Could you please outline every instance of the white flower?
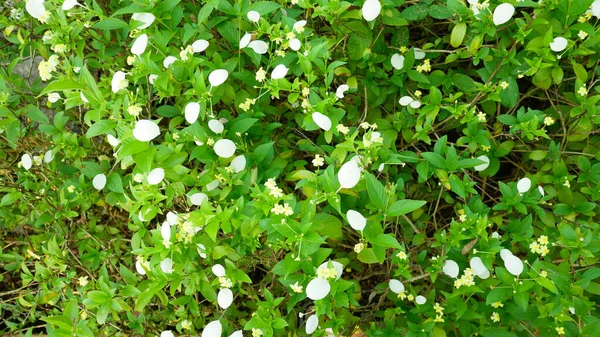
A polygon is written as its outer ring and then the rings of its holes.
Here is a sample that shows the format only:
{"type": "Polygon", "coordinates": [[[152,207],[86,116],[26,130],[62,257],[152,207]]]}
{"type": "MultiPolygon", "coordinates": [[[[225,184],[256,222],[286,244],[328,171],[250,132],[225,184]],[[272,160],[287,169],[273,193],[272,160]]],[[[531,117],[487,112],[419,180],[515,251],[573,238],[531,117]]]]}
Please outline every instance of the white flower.
{"type": "Polygon", "coordinates": [[[483,155],[476,158],[482,161],[484,161],[484,163],[476,166],[473,168],[477,171],[483,171],[489,167],[490,161],[488,157],[484,155],[483,155]]]}
{"type": "Polygon", "coordinates": [[[60,98],[60,94],[54,92],[49,94],[48,95],[48,101],[52,103],[54,103],[58,101],[61,97],[60,98]]]}
{"type": "Polygon", "coordinates": [[[216,264],[212,267],[212,271],[215,276],[220,277],[224,277],[226,274],[225,268],[220,264],[216,264]]]}
{"type": "Polygon", "coordinates": [[[48,163],[52,161],[54,159],[54,155],[52,150],[49,150],[45,153],[44,158],[44,162],[48,163]]]}
{"type": "Polygon", "coordinates": [[[405,57],[396,53],[392,56],[391,61],[392,66],[396,69],[399,70],[403,68],[404,64],[405,57]]]}
{"type": "Polygon", "coordinates": [[[257,23],[260,19],[261,15],[256,11],[249,11],[247,14],[247,18],[252,22],[253,22],[257,23]]]}
{"type": "Polygon", "coordinates": [[[143,119],[136,122],[133,132],[133,136],[138,140],[143,142],[147,142],[152,140],[160,135],[160,130],[157,124],[151,120],[147,120],[143,119]]]}
{"type": "Polygon", "coordinates": [[[117,93],[119,90],[127,88],[127,87],[129,83],[126,78],[126,74],[125,73],[121,71],[117,71],[113,76],[111,83],[111,86],[113,93],[117,93]]]}
{"type": "Polygon", "coordinates": [[[209,43],[207,40],[201,39],[200,40],[196,40],[196,41],[192,43],[191,47],[194,53],[198,53],[203,51],[207,49],[209,45],[209,43]]]}
{"type": "Polygon", "coordinates": [[[284,65],[282,64],[278,64],[273,70],[271,76],[271,78],[275,80],[278,79],[284,78],[286,76],[289,69],[284,65]]]}
{"type": "Polygon", "coordinates": [[[420,295],[418,295],[417,297],[416,295],[415,301],[417,304],[422,305],[426,303],[427,301],[427,300],[424,296],[420,295]]]}
{"type": "Polygon", "coordinates": [[[234,173],[237,173],[245,169],[246,164],[246,160],[244,155],[240,155],[236,157],[235,157],[230,164],[230,167],[233,169],[234,173]]]}
{"type": "Polygon", "coordinates": [[[341,188],[345,188],[347,189],[352,188],[357,185],[360,179],[361,170],[356,161],[350,160],[341,167],[338,173],[338,180],[340,184],[341,188]]]}
{"type": "Polygon", "coordinates": [[[550,47],[552,51],[556,52],[560,52],[564,50],[567,46],[568,45],[568,41],[563,37],[557,37],[555,38],[554,38],[553,42],[550,43],[550,47]]]}
{"type": "Polygon", "coordinates": [[[63,11],[67,11],[71,9],[75,6],[79,4],[78,3],[76,0],[66,0],[63,2],[62,9],[63,11]]]}
{"type": "Polygon", "coordinates": [[[391,279],[389,282],[389,287],[391,291],[397,294],[398,294],[405,291],[405,288],[401,281],[395,279],[391,279]]]}
{"type": "Polygon", "coordinates": [[[531,187],[531,181],[529,178],[525,177],[525,178],[520,179],[517,184],[517,188],[519,193],[523,193],[528,192],[531,187]]]}
{"type": "Polygon", "coordinates": [[[325,298],[329,293],[331,289],[329,282],[325,279],[321,278],[315,278],[309,282],[306,288],[306,293],[308,298],[312,300],[319,300],[325,298]]]}
{"type": "Polygon", "coordinates": [[[171,330],[166,330],[161,333],[160,337],[174,337],[174,335],[171,330]]]}
{"type": "Polygon", "coordinates": [[[349,86],[347,84],[343,84],[339,86],[336,91],[336,97],[341,99],[342,98],[344,97],[344,93],[349,90],[349,86]]]}
{"type": "Polygon", "coordinates": [[[184,112],[186,121],[190,124],[192,124],[196,122],[199,116],[200,112],[200,104],[196,102],[189,102],[185,107],[184,112]]]}
{"type": "Polygon", "coordinates": [[[266,54],[268,50],[268,45],[266,42],[259,40],[254,40],[256,41],[251,41],[248,45],[255,53],[260,54],[266,54]]]}
{"type": "Polygon", "coordinates": [[[236,146],[234,142],[228,139],[220,139],[214,144],[213,148],[215,152],[219,157],[226,158],[230,158],[235,152],[237,147],[236,146]]]}
{"type": "Polygon", "coordinates": [[[158,75],[154,74],[150,74],[148,78],[150,83],[151,84],[153,85],[156,78],[158,78],[158,75]]]}
{"type": "Polygon", "coordinates": [[[170,65],[174,63],[174,62],[178,60],[176,57],[172,56],[167,56],[163,61],[163,65],[165,68],[169,68],[170,65]]]}
{"type": "Polygon", "coordinates": [[[243,37],[240,40],[239,45],[239,49],[241,49],[246,48],[249,44],[252,38],[252,34],[248,33],[245,33],[243,37]]]}
{"type": "Polygon", "coordinates": [[[459,268],[458,264],[455,261],[447,259],[449,260],[446,260],[443,268],[442,271],[449,276],[453,278],[457,278],[459,273],[459,268]]]}
{"type": "Polygon", "coordinates": [[[220,85],[224,83],[227,79],[229,74],[227,70],[223,69],[218,69],[216,70],[215,70],[210,73],[208,78],[211,85],[211,86],[215,87],[220,85]]]}
{"type": "Polygon", "coordinates": [[[312,117],[313,121],[322,129],[326,131],[329,131],[332,125],[332,121],[328,117],[324,115],[319,112],[313,112],[312,117]]]}
{"type": "Polygon", "coordinates": [[[374,20],[378,17],[380,13],[382,8],[381,3],[377,0],[366,0],[362,8],[362,15],[365,20],[369,22],[374,20]]]}
{"type": "Polygon", "coordinates": [[[33,17],[37,19],[39,19],[44,16],[47,12],[44,6],[44,4],[45,0],[28,0],[25,7],[26,11],[33,17]]]}
{"type": "Polygon", "coordinates": [[[155,20],[155,16],[153,14],[149,13],[134,13],[131,18],[137,21],[142,22],[141,26],[137,27],[137,29],[141,30],[146,28],[150,26],[154,21],[155,20]]]}
{"type": "Polygon", "coordinates": [[[93,179],[92,183],[95,189],[100,190],[101,190],[105,187],[107,180],[106,176],[103,174],[97,174],[93,179]]]}
{"type": "Polygon", "coordinates": [[[107,141],[110,145],[114,147],[118,145],[119,145],[120,141],[115,137],[109,134],[107,136],[107,141]]]}
{"type": "Polygon", "coordinates": [[[156,185],[158,184],[164,179],[165,175],[164,169],[160,168],[154,168],[148,175],[147,180],[150,185],[156,185]]]}
{"type": "Polygon", "coordinates": [[[135,40],[133,44],[131,49],[131,53],[135,55],[141,55],[145,50],[147,46],[148,42],[148,38],[147,34],[142,34],[135,40]]]}
{"type": "Polygon", "coordinates": [[[28,170],[32,167],[33,163],[33,161],[30,155],[26,153],[22,156],[21,160],[20,164],[21,162],[22,167],[28,170]]]}
{"type": "Polygon", "coordinates": [[[209,322],[203,331],[201,335],[201,337],[220,337],[222,333],[222,326],[219,320],[209,322]]]}
{"type": "Polygon", "coordinates": [[[301,41],[299,39],[295,38],[289,41],[290,50],[291,49],[295,51],[298,51],[301,47],[301,41]]]}
{"type": "Polygon", "coordinates": [[[496,7],[493,13],[493,21],[496,26],[501,25],[507,22],[511,19],[515,12],[515,9],[513,5],[509,3],[503,3],[496,7]]]}
{"type": "Polygon", "coordinates": [[[217,298],[217,301],[219,305],[222,309],[226,309],[232,304],[233,300],[233,294],[231,290],[227,288],[224,288],[219,291],[217,298]]]}
{"type": "Polygon", "coordinates": [[[200,193],[196,193],[190,196],[190,202],[194,205],[198,206],[202,204],[204,201],[208,199],[208,197],[206,194],[199,192],[200,193]]]}
{"type": "Polygon", "coordinates": [[[167,274],[171,274],[173,271],[173,262],[171,258],[165,258],[165,259],[161,261],[160,266],[161,270],[165,273],[167,274]]]}
{"type": "Polygon", "coordinates": [[[354,210],[348,210],[346,214],[347,218],[348,221],[350,225],[354,230],[361,231],[366,227],[366,219],[363,215],[358,212],[354,210]]]}
{"type": "Polygon", "coordinates": [[[310,335],[311,334],[317,329],[319,321],[318,320],[318,316],[313,314],[307,319],[306,323],[305,332],[310,335]]]}

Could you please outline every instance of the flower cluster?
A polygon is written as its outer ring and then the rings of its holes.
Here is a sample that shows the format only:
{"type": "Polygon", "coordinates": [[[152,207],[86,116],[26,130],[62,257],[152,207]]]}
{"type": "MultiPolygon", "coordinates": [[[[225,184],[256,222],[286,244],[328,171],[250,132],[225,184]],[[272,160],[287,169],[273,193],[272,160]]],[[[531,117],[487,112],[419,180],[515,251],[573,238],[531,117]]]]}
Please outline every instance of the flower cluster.
{"type": "Polygon", "coordinates": [[[457,289],[463,286],[473,286],[475,285],[474,278],[474,274],[472,269],[470,268],[466,268],[462,277],[456,280],[455,279],[454,285],[457,289]]]}
{"type": "Polygon", "coordinates": [[[444,313],[442,312],[445,310],[437,301],[434,306],[434,310],[436,311],[436,317],[434,320],[434,322],[444,322],[444,320],[442,317],[444,313]]]}
{"type": "Polygon", "coordinates": [[[283,191],[282,189],[278,187],[276,182],[273,178],[269,178],[264,184],[269,190],[269,194],[275,198],[279,198],[283,196],[283,191]]]}
{"type": "Polygon", "coordinates": [[[276,214],[277,215],[282,215],[289,216],[293,215],[294,211],[293,210],[288,203],[283,203],[285,204],[281,205],[278,203],[274,205],[274,206],[271,210],[271,212],[276,214]]]}
{"type": "Polygon", "coordinates": [[[322,264],[317,270],[317,278],[328,279],[335,279],[337,276],[337,271],[335,267],[328,268],[327,264],[322,264]]]}
{"type": "Polygon", "coordinates": [[[47,60],[49,61],[41,61],[38,66],[39,75],[42,80],[43,81],[47,81],[51,79],[52,77],[52,72],[56,71],[57,67],[59,63],[59,60],[57,55],[53,55],[47,60]]]}
{"type": "Polygon", "coordinates": [[[536,253],[541,255],[543,257],[547,255],[550,251],[549,252],[548,245],[549,241],[547,236],[543,235],[542,235],[535,241],[530,244],[529,247],[530,248],[532,253],[536,253]]]}
{"type": "Polygon", "coordinates": [[[220,276],[218,279],[220,284],[220,287],[223,288],[231,288],[233,287],[233,283],[230,278],[228,278],[224,276],[220,276]]]}
{"type": "Polygon", "coordinates": [[[418,65],[416,69],[419,73],[426,72],[430,72],[432,68],[431,69],[430,61],[429,59],[425,59],[423,62],[423,64],[418,65]]]}

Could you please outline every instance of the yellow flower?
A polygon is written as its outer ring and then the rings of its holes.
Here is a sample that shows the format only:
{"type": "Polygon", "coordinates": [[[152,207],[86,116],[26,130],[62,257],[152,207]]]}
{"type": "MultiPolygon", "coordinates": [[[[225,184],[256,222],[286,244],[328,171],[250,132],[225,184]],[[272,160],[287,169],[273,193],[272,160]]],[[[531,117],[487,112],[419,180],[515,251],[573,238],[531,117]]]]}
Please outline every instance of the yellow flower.
{"type": "Polygon", "coordinates": [[[489,152],[490,148],[490,146],[482,145],[482,150],[486,152],[489,152]]]}
{"type": "Polygon", "coordinates": [[[78,284],[83,287],[84,286],[85,286],[89,283],[88,278],[87,276],[83,276],[78,278],[78,284]]]}
{"type": "Polygon", "coordinates": [[[544,118],[544,124],[547,126],[553,125],[555,122],[555,121],[552,117],[548,116],[544,118]]]}
{"type": "Polygon", "coordinates": [[[140,116],[138,115],[142,112],[142,108],[141,107],[136,105],[131,105],[133,106],[129,106],[127,110],[129,114],[135,117],[140,116]]]}
{"type": "Polygon", "coordinates": [[[182,321],[181,325],[182,329],[187,330],[188,330],[192,328],[192,323],[190,321],[186,320],[182,321]]]}
{"type": "Polygon", "coordinates": [[[541,235],[538,239],[537,241],[541,244],[546,245],[549,243],[548,237],[544,235],[541,235]]]}
{"type": "Polygon", "coordinates": [[[585,84],[583,86],[578,89],[578,91],[577,91],[580,96],[586,96],[588,93],[588,91],[585,84]]]}
{"type": "Polygon", "coordinates": [[[578,37],[583,40],[584,39],[588,36],[588,33],[585,32],[581,30],[578,33],[578,37]]]}
{"type": "Polygon", "coordinates": [[[319,167],[324,165],[324,158],[318,154],[316,154],[315,157],[316,158],[312,160],[312,165],[316,167],[319,167]]]}
{"type": "Polygon", "coordinates": [[[503,81],[499,84],[501,88],[502,86],[502,89],[505,89],[509,87],[509,83],[505,81],[503,81]]]}
{"type": "Polygon", "coordinates": [[[480,111],[477,116],[479,121],[481,122],[485,122],[486,120],[486,114],[484,112],[480,111]]]}
{"type": "Polygon", "coordinates": [[[418,98],[422,96],[422,92],[420,90],[416,90],[414,93],[414,95],[418,98]]]}
{"type": "Polygon", "coordinates": [[[345,135],[349,132],[349,128],[343,125],[343,124],[339,124],[336,126],[336,130],[341,133],[345,135]]]}
{"type": "Polygon", "coordinates": [[[401,46],[403,47],[400,47],[399,51],[404,54],[405,53],[409,50],[408,49],[406,46],[401,46]]]}
{"type": "Polygon", "coordinates": [[[436,315],[436,318],[432,321],[437,322],[444,322],[444,318],[443,320],[442,315],[436,315]]]}
{"type": "Polygon", "coordinates": [[[434,310],[435,310],[437,314],[443,314],[444,308],[440,306],[440,305],[437,301],[434,306],[434,310]]]}
{"type": "Polygon", "coordinates": [[[491,316],[492,321],[494,322],[498,322],[500,321],[500,317],[498,313],[497,312],[493,312],[491,316]]]}
{"type": "Polygon", "coordinates": [[[358,243],[354,246],[354,250],[357,254],[361,252],[365,247],[365,244],[361,242],[359,243],[358,243]]]}
{"type": "Polygon", "coordinates": [[[308,87],[304,87],[302,90],[302,95],[305,97],[309,96],[310,92],[310,89],[308,87]]]}
{"type": "Polygon", "coordinates": [[[411,294],[410,293],[407,297],[407,298],[409,301],[413,301],[414,300],[414,296],[411,294]]]}
{"type": "Polygon", "coordinates": [[[490,305],[494,308],[504,307],[502,306],[504,306],[502,302],[495,302],[490,305]]]}
{"type": "Polygon", "coordinates": [[[289,40],[291,40],[295,38],[296,37],[294,32],[289,32],[286,34],[286,38],[289,40]]]}
{"type": "Polygon", "coordinates": [[[277,187],[277,183],[276,182],[273,178],[269,178],[264,184],[268,189],[273,189],[277,187]]]}
{"type": "Polygon", "coordinates": [[[259,82],[263,82],[266,78],[266,72],[261,66],[258,71],[256,73],[255,79],[259,82]]]}
{"type": "Polygon", "coordinates": [[[67,187],[67,189],[69,193],[73,193],[75,190],[75,186],[73,185],[71,185],[67,187]]]}
{"type": "Polygon", "coordinates": [[[275,198],[279,198],[283,196],[283,192],[281,188],[276,187],[272,189],[271,189],[269,193],[269,194],[275,198]]]}
{"type": "Polygon", "coordinates": [[[294,211],[293,210],[288,203],[284,203],[283,210],[284,215],[289,216],[293,215],[294,211]]]}
{"type": "Polygon", "coordinates": [[[539,277],[546,278],[547,278],[547,274],[548,275],[546,271],[542,270],[543,271],[540,271],[539,275],[541,276],[539,277]]]}
{"type": "Polygon", "coordinates": [[[565,335],[565,331],[564,327],[557,327],[555,328],[558,334],[561,335],[565,335]]]}
{"type": "Polygon", "coordinates": [[[260,329],[258,329],[252,328],[252,337],[259,337],[263,335],[263,331],[260,329]]]}
{"type": "Polygon", "coordinates": [[[219,277],[219,281],[221,289],[222,288],[231,288],[233,287],[233,283],[232,283],[231,279],[230,279],[226,277],[219,277]]]}
{"type": "Polygon", "coordinates": [[[402,260],[406,260],[407,258],[407,254],[405,252],[401,251],[402,252],[399,252],[396,256],[402,260]]]}
{"type": "Polygon", "coordinates": [[[296,282],[289,287],[295,292],[298,293],[302,293],[303,291],[303,286],[299,285],[299,283],[297,282],[296,282]]]}

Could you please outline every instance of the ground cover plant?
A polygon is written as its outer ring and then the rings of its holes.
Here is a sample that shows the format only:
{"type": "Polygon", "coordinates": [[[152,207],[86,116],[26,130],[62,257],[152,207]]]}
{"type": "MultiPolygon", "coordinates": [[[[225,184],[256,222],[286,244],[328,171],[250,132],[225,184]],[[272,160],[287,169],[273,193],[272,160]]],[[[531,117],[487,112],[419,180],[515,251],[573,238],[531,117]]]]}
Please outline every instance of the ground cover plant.
{"type": "Polygon", "coordinates": [[[0,332],[23,336],[41,333],[51,336],[420,336],[600,336],[600,239],[598,205],[600,194],[599,0],[468,0],[264,1],[230,0],[8,0],[0,5],[0,278],[0,332]]]}

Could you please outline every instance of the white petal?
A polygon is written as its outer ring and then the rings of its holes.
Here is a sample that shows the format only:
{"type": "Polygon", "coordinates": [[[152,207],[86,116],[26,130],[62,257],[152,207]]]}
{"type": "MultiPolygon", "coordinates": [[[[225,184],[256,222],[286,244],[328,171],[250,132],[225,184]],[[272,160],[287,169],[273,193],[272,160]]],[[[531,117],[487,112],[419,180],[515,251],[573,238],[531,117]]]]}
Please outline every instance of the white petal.
{"type": "Polygon", "coordinates": [[[362,15],[365,20],[370,22],[371,21],[375,20],[377,18],[381,11],[382,6],[378,0],[368,0],[363,4],[362,11],[362,15]]]}
{"type": "Polygon", "coordinates": [[[228,337],[243,337],[243,332],[242,330],[238,330],[234,332],[228,337]]]}
{"type": "Polygon", "coordinates": [[[378,168],[378,171],[381,172],[383,171],[385,167],[385,163],[381,163],[378,168]]]}
{"type": "Polygon", "coordinates": [[[389,282],[389,287],[391,291],[397,294],[402,292],[405,291],[405,288],[401,281],[400,281],[396,279],[391,279],[389,282]]]}
{"type": "Polygon", "coordinates": [[[478,275],[476,275],[482,279],[486,279],[489,278],[490,274],[490,271],[488,269],[484,269],[486,270],[482,273],[478,275]]]}
{"type": "Polygon", "coordinates": [[[63,11],[67,11],[71,9],[76,5],[79,3],[75,0],[66,0],[63,2],[62,9],[63,11]]]}
{"type": "Polygon", "coordinates": [[[556,37],[550,45],[551,50],[552,50],[555,52],[560,52],[564,50],[567,46],[568,45],[568,41],[563,37],[556,37]]]}
{"type": "Polygon", "coordinates": [[[107,136],[107,141],[110,145],[114,147],[119,145],[120,143],[120,141],[115,137],[109,134],[107,136]]]}
{"type": "Polygon", "coordinates": [[[334,269],[335,267],[337,273],[336,278],[337,281],[342,275],[344,265],[339,262],[330,260],[325,262],[324,262],[317,268],[319,269],[328,268],[330,262],[334,269]]]}
{"type": "Polygon", "coordinates": [[[97,174],[93,179],[92,183],[94,188],[98,190],[102,190],[105,187],[107,180],[106,176],[103,174],[97,174]]]}
{"type": "Polygon", "coordinates": [[[208,78],[211,85],[215,87],[220,85],[224,83],[227,79],[228,78],[228,74],[227,70],[223,69],[218,69],[216,70],[215,70],[210,73],[208,78]]]}
{"type": "Polygon", "coordinates": [[[474,169],[477,171],[482,171],[488,168],[490,163],[490,162],[489,158],[485,155],[483,155],[476,158],[483,161],[486,163],[475,166],[474,169]]]}
{"type": "Polygon", "coordinates": [[[470,266],[473,271],[475,275],[479,275],[484,274],[487,270],[480,257],[473,257],[470,262],[470,266]]]}
{"type": "Polygon", "coordinates": [[[268,49],[268,44],[265,42],[260,40],[257,40],[250,42],[248,45],[254,52],[261,55],[267,53],[268,49]]]}
{"type": "Polygon", "coordinates": [[[217,299],[218,304],[222,309],[226,309],[232,304],[233,300],[233,294],[231,290],[227,288],[224,288],[219,291],[217,299]]]}
{"type": "Polygon", "coordinates": [[[305,20],[301,20],[296,22],[295,22],[293,26],[293,29],[297,31],[299,30],[297,29],[304,27],[307,23],[307,21],[305,20]]]}
{"type": "Polygon", "coordinates": [[[515,9],[513,5],[509,3],[504,3],[496,7],[493,13],[493,21],[495,25],[499,25],[503,24],[507,22],[511,19],[515,12],[515,9]]]}
{"type": "Polygon", "coordinates": [[[400,104],[403,106],[406,106],[413,102],[415,100],[412,97],[408,96],[404,96],[400,98],[399,103],[400,104]]]}
{"type": "Polygon", "coordinates": [[[421,105],[422,104],[418,101],[415,100],[413,101],[409,104],[412,108],[416,109],[420,107],[421,105]]]}
{"type": "MultiPolygon", "coordinates": [[[[139,260],[137,260],[135,264],[136,270],[140,275],[146,275],[146,272],[142,265],[141,261],[139,260]]],[[[161,336],[162,337],[162,333],[161,336]]]]}
{"type": "Polygon", "coordinates": [[[148,42],[148,38],[147,34],[142,34],[135,40],[133,44],[131,49],[131,53],[135,55],[141,55],[145,50],[147,46],[148,42]]]}
{"type": "Polygon", "coordinates": [[[197,251],[200,257],[204,259],[207,257],[206,252],[206,247],[202,244],[197,244],[197,251]]]}
{"type": "Polygon", "coordinates": [[[519,276],[523,271],[524,267],[523,262],[518,257],[514,256],[509,256],[511,257],[507,257],[504,261],[506,269],[513,275],[515,276],[519,276]]]}
{"type": "Polygon", "coordinates": [[[151,84],[153,85],[156,78],[158,78],[158,75],[154,74],[150,74],[148,78],[150,83],[151,84]]]}
{"type": "Polygon", "coordinates": [[[156,185],[160,183],[164,179],[165,175],[164,169],[160,168],[154,168],[149,174],[147,178],[148,183],[151,185],[156,185]]]}
{"type": "Polygon", "coordinates": [[[177,214],[170,211],[169,211],[166,216],[166,221],[170,224],[168,225],[172,226],[176,225],[178,221],[178,217],[177,214]]]}
{"type": "Polygon", "coordinates": [[[201,335],[201,337],[220,337],[222,333],[222,326],[219,320],[209,322],[203,331],[201,335]]]}
{"type": "Polygon", "coordinates": [[[169,222],[166,221],[162,223],[161,228],[161,235],[163,240],[169,241],[171,237],[171,227],[169,223],[169,222]]]}
{"type": "Polygon", "coordinates": [[[313,314],[307,319],[306,323],[305,332],[310,335],[311,334],[317,329],[319,323],[318,318],[318,316],[313,314]]]}
{"type": "Polygon", "coordinates": [[[336,91],[336,95],[338,98],[342,98],[344,97],[344,93],[349,90],[349,86],[347,84],[343,84],[339,86],[336,91]]]}
{"type": "Polygon", "coordinates": [[[313,300],[319,300],[325,298],[329,294],[331,287],[328,281],[324,279],[319,278],[315,278],[309,282],[306,288],[307,297],[313,300]]]}
{"type": "Polygon", "coordinates": [[[33,163],[32,158],[29,154],[28,155],[27,153],[22,156],[21,161],[22,166],[27,170],[29,170],[32,166],[33,163]]]}
{"type": "Polygon", "coordinates": [[[361,170],[356,161],[350,160],[341,167],[338,173],[338,180],[342,188],[352,188],[357,185],[360,179],[361,170]]]}
{"type": "Polygon", "coordinates": [[[49,150],[45,153],[44,158],[44,162],[48,163],[52,161],[54,159],[54,155],[52,150],[49,150]]]}
{"type": "Polygon", "coordinates": [[[220,277],[224,277],[226,274],[225,268],[220,264],[216,264],[212,267],[212,271],[215,276],[220,277]]]}
{"type": "Polygon", "coordinates": [[[228,139],[220,139],[214,144],[213,148],[215,152],[219,157],[226,158],[230,158],[234,154],[236,150],[236,146],[234,142],[228,139]]]}
{"type": "Polygon", "coordinates": [[[414,51],[414,55],[416,60],[424,59],[426,55],[426,53],[422,50],[418,48],[415,48],[414,51]]]}
{"type": "Polygon", "coordinates": [[[236,157],[235,157],[230,164],[230,167],[235,171],[233,172],[237,173],[245,169],[246,165],[246,160],[244,155],[240,155],[236,157]]]}
{"type": "Polygon", "coordinates": [[[61,97],[60,98],[60,94],[56,93],[50,93],[48,96],[48,101],[52,103],[54,103],[58,101],[61,97]]]}
{"type": "Polygon", "coordinates": [[[571,314],[575,314],[575,308],[573,307],[569,307],[568,309],[571,314]]]}
{"type": "Polygon", "coordinates": [[[161,333],[160,337],[174,337],[174,335],[171,330],[166,330],[161,333]]]}
{"type": "Polygon", "coordinates": [[[319,112],[313,112],[312,117],[313,121],[322,129],[326,131],[330,130],[332,123],[330,119],[326,116],[322,114],[319,112]]]}
{"type": "Polygon", "coordinates": [[[166,69],[167,68],[176,61],[179,60],[174,56],[168,56],[164,59],[163,64],[163,65],[166,69]]]}
{"type": "Polygon", "coordinates": [[[208,126],[214,133],[219,134],[223,132],[224,131],[224,127],[222,123],[217,120],[213,119],[208,122],[208,126]]]}
{"type": "Polygon", "coordinates": [[[517,184],[517,188],[519,192],[519,193],[523,193],[528,192],[531,187],[531,181],[530,179],[525,177],[525,178],[520,179],[517,184]]]}
{"type": "Polygon", "coordinates": [[[371,139],[370,140],[371,142],[375,142],[377,139],[382,137],[380,132],[376,131],[373,131],[371,135],[371,139]]]}
{"type": "Polygon", "coordinates": [[[249,44],[251,40],[252,36],[252,34],[247,33],[240,39],[239,46],[240,44],[239,48],[241,49],[246,48],[249,44]]]}
{"type": "Polygon", "coordinates": [[[346,215],[349,223],[352,228],[358,231],[363,231],[366,225],[366,219],[363,215],[358,212],[354,210],[348,210],[347,214],[346,215]]]}
{"type": "Polygon", "coordinates": [[[600,18],[600,1],[597,0],[593,2],[590,8],[590,10],[588,10],[591,14],[597,18],[600,18]]]}
{"type": "Polygon", "coordinates": [[[121,88],[120,86],[122,81],[125,80],[126,75],[125,73],[121,71],[117,71],[113,76],[111,83],[111,88],[113,92],[113,93],[117,93],[121,88]]]}
{"type": "Polygon", "coordinates": [[[427,300],[424,296],[420,295],[418,295],[417,297],[416,295],[415,301],[417,304],[422,305],[426,303],[427,301],[427,300]]]}
{"type": "Polygon", "coordinates": [[[83,92],[80,92],[80,97],[83,102],[88,103],[89,103],[89,100],[84,96],[83,92]]]}
{"type": "Polygon", "coordinates": [[[207,40],[201,39],[200,40],[196,40],[196,41],[192,43],[192,50],[195,52],[193,53],[198,53],[203,51],[207,49],[209,45],[209,43],[207,40]]]}
{"type": "Polygon", "coordinates": [[[459,267],[457,263],[455,261],[451,260],[446,260],[446,261],[442,270],[445,274],[453,278],[457,278],[459,274],[459,267]]]}
{"type": "Polygon", "coordinates": [[[143,142],[147,142],[152,140],[160,135],[160,130],[157,124],[150,120],[143,119],[136,122],[133,132],[133,136],[138,140],[143,142]]]}
{"type": "Polygon", "coordinates": [[[261,16],[257,11],[249,11],[247,14],[247,18],[252,22],[258,22],[261,16]]]}
{"type": "Polygon", "coordinates": [[[42,0],[30,0],[26,2],[26,11],[33,17],[37,19],[44,15],[46,12],[46,10],[44,6],[44,1],[42,0]]]}
{"type": "Polygon", "coordinates": [[[272,79],[280,79],[285,77],[286,76],[289,69],[284,65],[282,64],[278,64],[273,70],[271,76],[272,79]]]}
{"type": "Polygon", "coordinates": [[[140,30],[144,29],[148,27],[154,22],[155,18],[154,14],[148,13],[135,13],[132,15],[132,19],[144,23],[136,29],[140,30]]]}
{"type": "Polygon", "coordinates": [[[208,198],[206,194],[202,193],[196,193],[190,196],[190,202],[194,205],[198,206],[202,204],[208,198]]]}
{"type": "Polygon", "coordinates": [[[290,50],[291,49],[295,51],[298,51],[301,47],[301,41],[299,39],[295,38],[289,41],[290,50]]]}
{"type": "Polygon", "coordinates": [[[200,110],[200,104],[196,102],[191,102],[186,105],[186,106],[184,110],[185,114],[185,118],[188,123],[191,124],[195,123],[199,116],[200,110]]]}
{"type": "Polygon", "coordinates": [[[542,196],[542,197],[545,196],[545,192],[542,186],[538,186],[538,190],[542,196]]]}
{"type": "Polygon", "coordinates": [[[165,258],[162,262],[161,260],[160,266],[161,270],[165,273],[170,274],[173,272],[173,262],[171,258],[165,258]]]}
{"type": "Polygon", "coordinates": [[[405,57],[401,55],[398,54],[394,54],[391,59],[391,63],[394,68],[398,70],[403,69],[405,57]]]}
{"type": "Polygon", "coordinates": [[[503,260],[506,261],[506,259],[513,256],[512,252],[510,250],[506,249],[502,249],[500,252],[500,255],[503,260]]]}
{"type": "Polygon", "coordinates": [[[219,185],[219,181],[217,180],[213,180],[213,181],[206,185],[206,187],[207,191],[211,191],[218,187],[219,185]]]}
{"type": "Polygon", "coordinates": [[[499,239],[500,237],[499,233],[496,231],[491,234],[491,238],[499,239]]]}

